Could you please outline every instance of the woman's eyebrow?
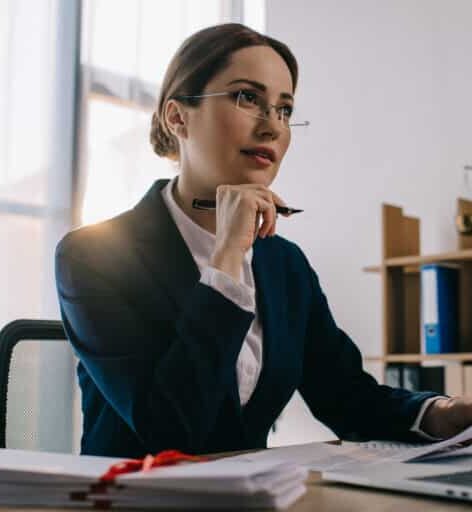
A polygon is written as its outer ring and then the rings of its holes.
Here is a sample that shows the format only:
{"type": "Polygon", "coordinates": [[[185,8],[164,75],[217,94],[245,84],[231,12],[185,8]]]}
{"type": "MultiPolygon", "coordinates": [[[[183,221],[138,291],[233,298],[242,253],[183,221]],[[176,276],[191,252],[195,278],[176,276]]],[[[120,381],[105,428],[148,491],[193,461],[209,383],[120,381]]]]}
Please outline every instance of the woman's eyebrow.
{"type": "MultiPolygon", "coordinates": [[[[256,88],[264,92],[268,89],[267,88],[264,84],[253,80],[245,79],[240,78],[242,79],[236,79],[231,81],[226,85],[230,85],[235,83],[244,82],[250,84],[256,88]]],[[[294,101],[294,98],[292,94],[286,92],[282,92],[281,94],[280,92],[280,98],[287,99],[294,101]]]]}

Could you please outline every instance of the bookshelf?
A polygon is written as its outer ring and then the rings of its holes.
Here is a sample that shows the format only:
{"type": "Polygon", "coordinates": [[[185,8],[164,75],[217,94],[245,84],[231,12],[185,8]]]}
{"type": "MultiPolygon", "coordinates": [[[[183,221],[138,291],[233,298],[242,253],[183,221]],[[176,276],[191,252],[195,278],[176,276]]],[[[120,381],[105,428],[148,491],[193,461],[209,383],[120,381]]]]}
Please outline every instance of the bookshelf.
{"type": "MultiPolygon", "coordinates": [[[[420,218],[404,215],[402,208],[387,204],[382,204],[382,263],[376,266],[367,266],[363,270],[368,273],[377,273],[381,276],[383,315],[382,351],[380,357],[364,357],[365,362],[381,362],[384,369],[388,363],[420,363],[433,360],[466,363],[472,363],[472,235],[458,234],[457,248],[448,252],[428,255],[422,255],[420,249],[420,218]],[[459,345],[456,353],[430,355],[421,353],[420,265],[427,263],[455,263],[459,269],[459,345]]],[[[472,201],[464,199],[457,199],[457,215],[472,215],[472,201]]]]}

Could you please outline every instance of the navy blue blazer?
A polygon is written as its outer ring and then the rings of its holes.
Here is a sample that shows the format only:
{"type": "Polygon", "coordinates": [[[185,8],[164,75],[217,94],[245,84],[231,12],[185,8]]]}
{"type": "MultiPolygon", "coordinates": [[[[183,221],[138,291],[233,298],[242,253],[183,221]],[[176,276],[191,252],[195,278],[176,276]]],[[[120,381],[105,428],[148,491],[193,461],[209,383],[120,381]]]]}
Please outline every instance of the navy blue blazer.
{"type": "Polygon", "coordinates": [[[409,430],[423,401],[435,393],[414,393],[381,385],[363,370],[359,351],[353,342],[335,323],[315,272],[298,246],[279,236],[255,240],[252,262],[257,291],[256,300],[263,327],[263,368],[255,391],[246,406],[240,407],[235,362],[254,316],[206,285],[199,283],[200,273],[161,196],[161,189],[169,180],[158,180],[136,207],[110,220],[73,231],[63,238],[56,249],[56,278],[62,317],[67,334],[79,359],[78,371],[84,417],[81,449],[83,454],[136,457],[174,447],[193,454],[265,447],[269,429],[297,388],[314,415],[343,439],[383,438],[404,440],[417,438],[409,430]]]}

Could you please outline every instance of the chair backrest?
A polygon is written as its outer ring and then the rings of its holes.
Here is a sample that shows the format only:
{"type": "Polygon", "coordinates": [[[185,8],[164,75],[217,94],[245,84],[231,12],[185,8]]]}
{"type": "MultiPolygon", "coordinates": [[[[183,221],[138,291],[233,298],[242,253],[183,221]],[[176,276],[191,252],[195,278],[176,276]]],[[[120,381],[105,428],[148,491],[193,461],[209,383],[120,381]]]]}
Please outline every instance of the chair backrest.
{"type": "MultiPolygon", "coordinates": [[[[30,341],[63,341],[67,339],[62,322],[54,320],[35,320],[24,319],[13,321],[4,326],[0,333],[0,448],[5,448],[7,437],[7,425],[9,390],[11,387],[12,356],[15,348],[19,342],[30,341]]],[[[28,351],[32,350],[28,347],[28,351]]]]}

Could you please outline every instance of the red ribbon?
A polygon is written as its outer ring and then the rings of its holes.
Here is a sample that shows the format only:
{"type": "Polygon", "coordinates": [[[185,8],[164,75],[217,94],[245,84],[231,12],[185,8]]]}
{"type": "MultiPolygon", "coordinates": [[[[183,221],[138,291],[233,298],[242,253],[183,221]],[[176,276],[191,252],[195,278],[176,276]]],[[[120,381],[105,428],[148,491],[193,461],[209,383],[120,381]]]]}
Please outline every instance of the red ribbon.
{"type": "Polygon", "coordinates": [[[189,455],[176,450],[166,450],[154,455],[147,455],[142,459],[132,459],[122,461],[113,465],[100,477],[100,481],[104,483],[112,483],[118,475],[141,471],[145,472],[155,467],[162,466],[169,466],[178,464],[182,462],[200,462],[208,460],[206,457],[189,455]]]}

